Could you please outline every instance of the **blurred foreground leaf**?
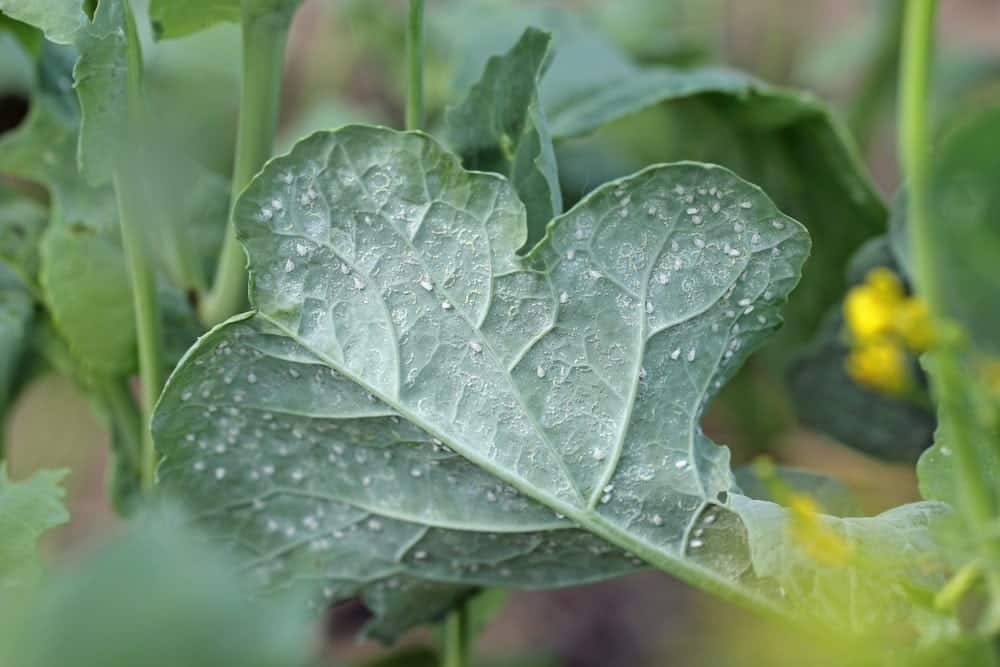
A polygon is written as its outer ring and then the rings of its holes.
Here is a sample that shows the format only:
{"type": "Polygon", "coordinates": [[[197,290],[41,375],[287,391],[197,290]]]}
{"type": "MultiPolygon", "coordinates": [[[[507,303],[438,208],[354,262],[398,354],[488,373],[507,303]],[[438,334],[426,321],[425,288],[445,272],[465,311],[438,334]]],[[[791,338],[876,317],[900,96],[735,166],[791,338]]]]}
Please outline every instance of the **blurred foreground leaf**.
{"type": "Polygon", "coordinates": [[[303,605],[289,601],[248,602],[233,563],[208,546],[204,539],[182,528],[177,517],[145,513],[136,518],[127,533],[98,548],[81,562],[60,573],[43,590],[31,613],[26,617],[15,651],[19,667],[176,667],[180,665],[187,667],[298,667],[306,665],[310,645],[307,621],[302,616],[303,605]]]}

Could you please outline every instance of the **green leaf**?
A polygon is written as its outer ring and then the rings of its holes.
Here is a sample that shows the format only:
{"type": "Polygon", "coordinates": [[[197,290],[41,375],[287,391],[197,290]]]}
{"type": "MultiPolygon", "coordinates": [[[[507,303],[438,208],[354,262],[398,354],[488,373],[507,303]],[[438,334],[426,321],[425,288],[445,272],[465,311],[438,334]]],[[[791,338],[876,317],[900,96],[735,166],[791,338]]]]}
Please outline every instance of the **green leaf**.
{"type": "MultiPolygon", "coordinates": [[[[933,536],[935,524],[950,515],[943,503],[929,502],[906,504],[870,518],[823,518],[824,527],[853,546],[855,556],[846,564],[819,566],[803,552],[788,529],[788,512],[774,504],[734,495],[734,507],[745,518],[752,563],[756,573],[780,586],[784,602],[791,613],[807,618],[839,617],[846,629],[858,634],[869,633],[875,627],[898,628],[916,616],[932,617],[929,610],[919,608],[919,603],[906,595],[893,595],[902,582],[920,582],[930,590],[941,585],[943,573],[933,536]]],[[[892,645],[883,634],[883,646],[892,645]]]]}
{"type": "Polygon", "coordinates": [[[10,596],[36,585],[42,572],[37,550],[37,541],[46,530],[65,523],[69,517],[62,503],[63,490],[60,484],[66,471],[39,471],[26,480],[14,482],[9,479],[4,465],[0,464],[0,569],[0,597],[10,596]]]}
{"type": "MultiPolygon", "coordinates": [[[[1000,442],[1000,416],[995,387],[989,386],[989,368],[1000,356],[996,333],[999,322],[996,305],[1000,297],[997,266],[990,258],[1000,250],[1000,199],[994,183],[1000,160],[993,149],[1000,134],[1000,107],[970,114],[951,126],[943,135],[931,167],[930,181],[929,214],[935,222],[931,229],[937,263],[927,268],[933,275],[945,316],[961,330],[962,338],[955,350],[965,371],[965,392],[949,410],[951,416],[941,413],[934,446],[926,451],[917,464],[922,496],[959,506],[961,500],[954,471],[949,440],[957,419],[962,419],[983,469],[991,478],[1000,473],[996,443],[1000,442]]],[[[895,247],[905,262],[914,260],[909,256],[905,200],[900,195],[894,216],[895,247]]]]}
{"type": "Polygon", "coordinates": [[[938,265],[933,268],[935,279],[943,293],[944,314],[962,326],[977,352],[1000,357],[1000,341],[996,334],[1000,326],[1000,271],[995,260],[1000,253],[1000,193],[996,186],[996,175],[1000,170],[1000,154],[995,149],[1000,136],[1000,108],[995,107],[965,119],[946,135],[932,163],[929,201],[931,218],[940,222],[931,227],[938,265]]]}
{"type": "Polygon", "coordinates": [[[25,667],[52,667],[70,665],[81,667],[177,667],[216,667],[227,665],[246,667],[295,667],[308,665],[309,629],[303,617],[301,603],[291,599],[248,604],[233,563],[195,534],[179,525],[180,518],[154,516],[147,512],[132,523],[127,533],[104,545],[51,581],[23,625],[13,663],[25,667]]]}
{"type": "Polygon", "coordinates": [[[120,162],[127,136],[131,113],[127,96],[128,61],[129,39],[139,40],[128,27],[129,9],[126,0],[99,0],[93,19],[77,36],[76,45],[80,54],[73,71],[74,83],[80,103],[81,116],[78,151],[80,169],[87,181],[94,185],[110,182],[116,163],[120,162]]]}
{"type": "Polygon", "coordinates": [[[159,39],[179,37],[196,32],[222,22],[239,22],[243,11],[263,14],[272,13],[289,16],[296,10],[302,0],[152,0],[150,7],[150,14],[154,35],[159,39]]]}
{"type": "MultiPolygon", "coordinates": [[[[526,257],[517,256],[526,234],[525,211],[503,178],[461,169],[458,159],[421,134],[350,125],[335,132],[315,134],[266,166],[237,202],[235,218],[250,261],[253,313],[237,316],[200,339],[173,373],[154,416],[162,488],[185,499],[267,588],[304,587],[321,603],[360,595],[377,617],[368,632],[389,639],[415,623],[437,618],[480,586],[533,588],[581,583],[622,573],[647,563],[736,600],[843,628],[850,605],[865,603],[866,628],[846,621],[850,629],[880,633],[880,608],[893,623],[909,605],[896,581],[923,573],[925,553],[897,552],[875,591],[847,587],[806,615],[811,601],[805,578],[826,581],[832,576],[800,554],[793,573],[753,567],[747,531],[772,531],[784,509],[741,497],[729,466],[728,451],[704,437],[698,423],[707,401],[780,321],[778,308],[796,282],[810,243],[802,226],[779,212],[760,190],[719,167],[693,163],[656,166],[600,188],[550,225],[545,239],[526,257]],[[801,597],[788,606],[780,591],[791,590],[801,597]]],[[[837,522],[871,559],[904,529],[891,518],[837,522]]],[[[922,521],[905,540],[930,545],[922,521]]],[[[866,560],[850,566],[852,580],[866,583],[866,560]]]]}
{"type": "Polygon", "coordinates": [[[14,19],[41,29],[49,40],[61,44],[70,44],[79,30],[85,26],[88,20],[83,10],[81,0],[0,0],[0,11],[14,19]]]}
{"type": "Polygon", "coordinates": [[[288,156],[272,160],[237,204],[238,230],[249,254],[256,314],[236,318],[203,337],[176,369],[156,413],[153,430],[162,455],[161,485],[185,499],[246,558],[263,582],[277,587],[310,580],[314,593],[338,599],[361,594],[379,616],[374,632],[389,637],[412,623],[434,617],[477,585],[537,587],[592,581],[637,567],[635,556],[708,587],[732,591],[746,566],[726,548],[739,541],[739,521],[721,517],[704,538],[691,537],[694,525],[724,508],[735,489],[726,451],[704,438],[697,423],[707,400],[780,321],[777,309],[795,283],[809,244],[803,228],[777,211],[762,192],[721,168],[691,163],[654,167],[598,190],[551,225],[546,239],[525,259],[516,255],[526,236],[524,210],[503,178],[461,170],[457,160],[423,135],[357,125],[304,139],[288,156]]]}
{"type": "Polygon", "coordinates": [[[0,136],[0,170],[42,184],[49,190],[52,200],[51,217],[54,223],[84,223],[99,229],[117,229],[114,197],[109,187],[90,187],[81,177],[76,161],[79,123],[79,107],[72,90],[71,68],[76,55],[75,50],[46,43],[39,61],[29,114],[17,128],[0,136]]]}
{"type": "Polygon", "coordinates": [[[40,278],[47,306],[59,331],[65,338],[73,354],[94,371],[116,375],[130,373],[135,367],[135,348],[134,311],[130,294],[127,270],[122,250],[117,240],[108,238],[83,225],[63,225],[50,228],[46,233],[41,248],[43,270],[40,278]]]}
{"type": "Polygon", "coordinates": [[[530,249],[544,236],[546,223],[563,210],[554,149],[538,99],[538,83],[547,61],[551,36],[539,30],[528,28],[507,54],[490,58],[480,79],[472,88],[463,102],[446,113],[444,132],[450,148],[461,157],[465,168],[498,173],[508,177],[526,208],[528,235],[525,247],[530,249]]]}

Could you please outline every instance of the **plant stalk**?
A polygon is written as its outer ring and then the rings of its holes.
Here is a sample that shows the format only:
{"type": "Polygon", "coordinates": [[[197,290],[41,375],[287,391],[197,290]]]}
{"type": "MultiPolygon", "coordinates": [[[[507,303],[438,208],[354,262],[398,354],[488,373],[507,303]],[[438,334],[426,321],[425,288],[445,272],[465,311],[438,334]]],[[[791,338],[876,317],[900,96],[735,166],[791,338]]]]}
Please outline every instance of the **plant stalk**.
{"type": "MultiPolygon", "coordinates": [[[[946,305],[937,274],[941,264],[937,257],[932,225],[939,223],[930,219],[929,196],[929,159],[931,139],[928,122],[927,106],[936,0],[907,0],[904,17],[900,77],[900,159],[908,189],[909,207],[908,224],[913,275],[918,294],[924,299],[935,328],[941,329],[946,320],[946,305]]],[[[969,404],[962,372],[953,342],[944,340],[927,356],[942,423],[947,425],[949,445],[953,453],[957,487],[961,495],[964,510],[974,530],[984,529],[994,515],[994,502],[968,422],[969,404]]]]}
{"type": "Polygon", "coordinates": [[[468,640],[469,632],[468,603],[463,603],[457,608],[448,614],[445,621],[444,630],[443,657],[443,667],[465,667],[469,666],[468,657],[468,640]]]}
{"type": "Polygon", "coordinates": [[[419,129],[423,126],[423,27],[424,0],[410,0],[407,40],[408,85],[407,94],[405,123],[407,131],[419,129]]]}
{"type": "Polygon", "coordinates": [[[141,225],[145,184],[142,174],[143,157],[141,153],[145,117],[144,110],[142,74],[143,60],[135,22],[129,3],[124,2],[127,50],[126,99],[127,109],[126,148],[117,156],[113,178],[114,189],[116,194],[123,247],[130,279],[135,316],[139,369],[141,380],[141,405],[143,422],[140,456],[140,483],[144,492],[151,490],[155,482],[156,455],[149,426],[152,412],[163,384],[164,374],[162,335],[156,288],[154,263],[148,255],[146,238],[141,225]]]}
{"type": "Polygon", "coordinates": [[[247,300],[247,277],[245,252],[235,233],[233,213],[238,196],[271,155],[278,117],[285,48],[292,13],[286,11],[256,12],[245,8],[242,17],[242,76],[238,132],[232,181],[228,227],[218,262],[212,289],[199,305],[200,317],[205,325],[212,326],[241,311],[247,300]]]}

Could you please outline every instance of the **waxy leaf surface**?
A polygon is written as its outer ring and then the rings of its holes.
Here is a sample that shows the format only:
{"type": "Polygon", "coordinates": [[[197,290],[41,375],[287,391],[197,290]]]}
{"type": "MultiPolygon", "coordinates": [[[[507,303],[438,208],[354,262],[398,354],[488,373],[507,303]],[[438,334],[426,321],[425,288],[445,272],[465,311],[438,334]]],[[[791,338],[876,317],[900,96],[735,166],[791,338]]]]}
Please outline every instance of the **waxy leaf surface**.
{"type": "Polygon", "coordinates": [[[714,589],[731,590],[744,569],[739,521],[723,509],[735,488],[726,450],[705,439],[698,422],[707,400],[779,321],[778,306],[794,285],[810,244],[802,227],[779,212],[760,190],[718,167],[690,163],[656,167],[600,189],[552,224],[544,241],[525,259],[517,255],[526,235],[523,207],[502,177],[464,171],[453,156],[422,135],[361,126],[311,136],[266,167],[237,204],[238,231],[249,253],[255,314],[238,317],[203,337],[174,372],[154,418],[162,486],[188,500],[273,586],[307,582],[332,599],[361,594],[380,617],[375,632],[390,636],[412,623],[432,616],[476,585],[536,587],[576,583],[628,571],[644,560],[714,589]]]}

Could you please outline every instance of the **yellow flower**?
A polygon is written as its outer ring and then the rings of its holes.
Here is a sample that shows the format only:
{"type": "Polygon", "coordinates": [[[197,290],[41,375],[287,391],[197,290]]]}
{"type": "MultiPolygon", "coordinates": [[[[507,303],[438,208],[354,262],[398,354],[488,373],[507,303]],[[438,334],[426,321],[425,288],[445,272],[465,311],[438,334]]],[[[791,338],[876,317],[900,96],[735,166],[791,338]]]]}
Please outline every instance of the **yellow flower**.
{"type": "Polygon", "coordinates": [[[819,511],[819,506],[812,497],[799,493],[792,493],[789,498],[788,506],[790,511],[789,533],[795,543],[813,560],[824,565],[843,565],[850,559],[853,553],[852,545],[823,521],[819,511]]]}
{"type": "Polygon", "coordinates": [[[901,283],[892,271],[883,267],[878,267],[869,272],[864,283],[853,288],[848,292],[844,305],[844,315],[850,332],[855,340],[864,341],[887,334],[893,330],[897,309],[905,298],[901,283]]]}
{"type": "Polygon", "coordinates": [[[846,368],[851,377],[860,384],[891,394],[900,394],[908,387],[909,379],[906,354],[899,344],[889,339],[883,338],[863,343],[851,349],[846,361],[846,368]]]}
{"type": "Polygon", "coordinates": [[[920,353],[932,346],[934,336],[926,303],[916,296],[907,296],[897,275],[885,267],[877,267],[868,272],[865,282],[849,290],[844,302],[844,316],[850,336],[851,350],[846,361],[846,370],[856,382],[889,394],[901,394],[910,386],[910,379],[907,361],[907,352],[920,353]]]}

